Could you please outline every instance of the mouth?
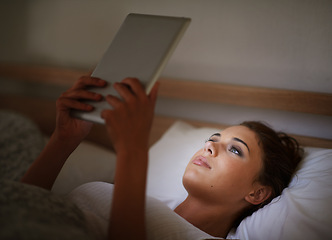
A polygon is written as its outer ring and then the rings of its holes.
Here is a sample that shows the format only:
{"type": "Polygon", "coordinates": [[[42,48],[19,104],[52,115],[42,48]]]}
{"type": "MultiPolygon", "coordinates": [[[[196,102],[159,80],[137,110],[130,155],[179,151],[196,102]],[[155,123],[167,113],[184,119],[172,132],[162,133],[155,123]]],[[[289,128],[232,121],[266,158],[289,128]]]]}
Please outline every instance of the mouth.
{"type": "Polygon", "coordinates": [[[208,163],[206,158],[202,156],[199,156],[195,158],[192,162],[193,164],[203,167],[210,169],[211,169],[211,167],[208,163]]]}

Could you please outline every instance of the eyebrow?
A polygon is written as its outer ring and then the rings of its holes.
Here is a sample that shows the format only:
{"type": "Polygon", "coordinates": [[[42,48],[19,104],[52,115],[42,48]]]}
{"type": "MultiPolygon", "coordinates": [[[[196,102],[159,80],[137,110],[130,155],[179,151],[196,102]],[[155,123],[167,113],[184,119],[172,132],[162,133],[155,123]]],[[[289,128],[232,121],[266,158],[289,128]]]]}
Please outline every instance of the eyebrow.
{"type": "Polygon", "coordinates": [[[240,139],[235,137],[235,138],[232,139],[239,142],[240,142],[246,146],[249,152],[250,152],[250,150],[248,146],[244,141],[240,139]]]}
{"type": "Polygon", "coordinates": [[[211,135],[211,137],[216,136],[220,137],[222,135],[219,133],[215,133],[211,135]]]}

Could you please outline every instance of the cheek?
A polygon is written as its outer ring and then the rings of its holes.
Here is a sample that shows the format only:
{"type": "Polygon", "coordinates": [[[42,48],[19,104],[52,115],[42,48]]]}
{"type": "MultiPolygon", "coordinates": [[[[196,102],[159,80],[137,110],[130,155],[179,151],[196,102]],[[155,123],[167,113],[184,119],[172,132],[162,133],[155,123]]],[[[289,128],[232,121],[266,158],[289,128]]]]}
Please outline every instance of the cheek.
{"type": "Polygon", "coordinates": [[[188,168],[185,173],[183,177],[183,184],[189,195],[197,197],[211,204],[221,204],[228,203],[228,204],[239,201],[239,199],[242,199],[246,191],[245,181],[240,181],[239,175],[235,176],[235,172],[224,172],[212,170],[210,172],[206,172],[202,173],[198,167],[198,169],[192,168],[188,168]]]}
{"type": "Polygon", "coordinates": [[[231,161],[229,162],[225,161],[219,163],[217,167],[212,171],[213,173],[211,177],[213,177],[213,186],[217,189],[219,189],[223,191],[245,193],[251,187],[253,182],[252,171],[249,166],[241,162],[231,161]]]}
{"type": "MultiPolygon", "coordinates": [[[[216,162],[211,170],[205,169],[192,164],[190,161],[183,176],[183,184],[189,194],[192,194],[198,196],[205,196],[206,198],[213,199],[216,201],[225,201],[225,195],[229,201],[236,201],[246,195],[251,189],[256,171],[253,165],[244,162],[237,159],[233,159],[228,156],[222,156],[222,160],[215,159],[216,162]]],[[[195,154],[194,158],[198,154],[195,154]]]]}

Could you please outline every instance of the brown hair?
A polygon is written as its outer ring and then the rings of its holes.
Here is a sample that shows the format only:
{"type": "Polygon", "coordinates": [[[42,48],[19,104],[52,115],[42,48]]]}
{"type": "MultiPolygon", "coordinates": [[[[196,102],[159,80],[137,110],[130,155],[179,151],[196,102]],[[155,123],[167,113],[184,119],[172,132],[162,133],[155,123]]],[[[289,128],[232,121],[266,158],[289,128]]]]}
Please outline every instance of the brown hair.
{"type": "Polygon", "coordinates": [[[265,124],[255,121],[245,121],[239,125],[246,127],[255,132],[259,140],[259,144],[263,152],[263,166],[256,180],[263,185],[270,186],[272,190],[272,194],[266,201],[259,205],[253,205],[241,218],[238,223],[245,217],[251,214],[268,203],[274,198],[282,194],[283,189],[287,187],[297,167],[303,156],[303,150],[295,139],[282,132],[276,132],[271,128],[265,124]]]}

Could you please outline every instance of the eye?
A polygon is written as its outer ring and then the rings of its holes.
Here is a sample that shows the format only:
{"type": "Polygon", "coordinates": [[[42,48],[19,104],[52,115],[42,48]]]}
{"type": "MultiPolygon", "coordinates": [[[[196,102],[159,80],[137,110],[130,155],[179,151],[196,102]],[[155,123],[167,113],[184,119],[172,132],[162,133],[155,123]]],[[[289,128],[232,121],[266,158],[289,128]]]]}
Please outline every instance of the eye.
{"type": "Polygon", "coordinates": [[[234,146],[231,146],[229,149],[230,152],[235,154],[239,156],[242,156],[243,155],[241,149],[238,148],[234,146]]]}

